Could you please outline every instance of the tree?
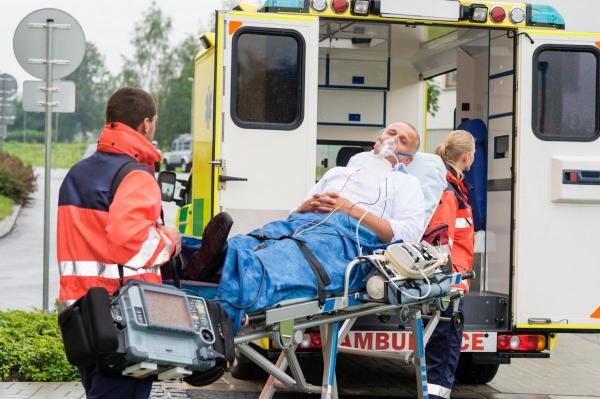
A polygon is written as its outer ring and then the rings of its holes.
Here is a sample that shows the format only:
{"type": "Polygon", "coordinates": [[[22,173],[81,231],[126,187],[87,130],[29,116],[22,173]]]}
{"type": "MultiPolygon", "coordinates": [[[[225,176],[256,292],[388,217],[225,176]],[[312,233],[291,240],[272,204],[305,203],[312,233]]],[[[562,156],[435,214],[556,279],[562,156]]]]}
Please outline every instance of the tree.
{"type": "Polygon", "coordinates": [[[178,74],[177,76],[167,82],[164,96],[160,97],[159,106],[159,116],[157,130],[157,137],[163,145],[167,145],[176,137],[182,133],[187,133],[191,132],[191,100],[194,71],[194,62],[195,56],[199,48],[199,42],[194,36],[189,36],[171,51],[172,52],[178,74]]]}
{"type": "Polygon", "coordinates": [[[74,114],[62,114],[60,118],[59,133],[58,137],[60,141],[72,140],[75,134],[87,132],[98,132],[104,124],[105,116],[105,106],[108,98],[115,88],[115,80],[105,65],[104,57],[93,43],[87,41],[85,57],[79,67],[70,75],[66,79],[73,81],[76,86],[76,109],[74,114]]]}
{"type": "Polygon", "coordinates": [[[142,15],[142,19],[135,23],[134,35],[131,41],[134,48],[133,58],[124,57],[124,66],[120,78],[120,84],[140,87],[148,91],[158,98],[165,92],[165,83],[174,77],[175,66],[170,47],[169,38],[172,28],[172,19],[164,14],[153,0],[152,6],[142,15]]]}
{"type": "Polygon", "coordinates": [[[428,110],[427,108],[428,113],[435,117],[439,109],[439,97],[441,93],[441,89],[438,83],[435,80],[431,79],[427,81],[427,104],[428,110]]]}

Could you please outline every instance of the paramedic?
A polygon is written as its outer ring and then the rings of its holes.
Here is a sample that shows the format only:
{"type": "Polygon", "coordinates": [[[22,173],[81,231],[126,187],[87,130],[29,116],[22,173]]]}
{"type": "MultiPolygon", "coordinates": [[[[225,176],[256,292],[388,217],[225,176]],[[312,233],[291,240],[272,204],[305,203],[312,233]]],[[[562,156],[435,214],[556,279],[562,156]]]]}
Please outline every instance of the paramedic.
{"type": "MultiPolygon", "coordinates": [[[[448,169],[447,175],[448,187],[443,193],[440,202],[429,224],[428,229],[447,224],[451,256],[454,272],[465,272],[472,269],[474,245],[474,231],[471,208],[467,201],[468,190],[463,180],[464,172],[469,170],[474,160],[475,150],[475,141],[472,135],[465,131],[459,130],[450,133],[435,151],[442,158],[448,169]]],[[[458,332],[452,329],[450,323],[439,323],[433,333],[427,345],[426,356],[428,383],[430,398],[449,398],[454,382],[455,371],[460,357],[462,338],[462,327],[458,332]]],[[[468,280],[464,281],[454,288],[468,292],[468,280]]],[[[441,316],[450,317],[452,312],[451,303],[441,316]]]]}
{"type": "MultiPolygon", "coordinates": [[[[160,161],[160,155],[151,143],[155,131],[157,119],[156,105],[152,97],[144,91],[136,88],[122,88],[115,92],[108,101],[106,112],[106,124],[99,138],[96,153],[78,163],[70,169],[60,188],[57,231],[57,252],[60,275],[59,303],[63,309],[87,293],[91,287],[104,287],[111,295],[121,284],[119,265],[123,266],[124,280],[133,279],[161,283],[160,266],[181,249],[181,237],[176,229],[157,224],[161,211],[161,192],[152,172],[154,164],[160,161]],[[124,164],[131,164],[135,166],[121,181],[111,204],[108,198],[113,179],[124,164]]],[[[153,382],[105,375],[98,365],[79,368],[87,398],[149,398],[153,382]]]]}
{"type": "Polygon", "coordinates": [[[335,167],[326,172],[322,179],[312,187],[303,203],[292,212],[298,213],[319,212],[328,213],[334,210],[348,215],[358,220],[362,219],[361,224],[373,231],[383,243],[401,240],[408,242],[418,242],[423,232],[424,216],[424,206],[423,193],[417,178],[407,174],[405,166],[410,163],[420,144],[420,138],[414,127],[407,123],[397,122],[387,127],[377,140],[373,151],[360,153],[351,158],[347,167],[335,167]],[[382,176],[378,181],[377,176],[382,176]]]}

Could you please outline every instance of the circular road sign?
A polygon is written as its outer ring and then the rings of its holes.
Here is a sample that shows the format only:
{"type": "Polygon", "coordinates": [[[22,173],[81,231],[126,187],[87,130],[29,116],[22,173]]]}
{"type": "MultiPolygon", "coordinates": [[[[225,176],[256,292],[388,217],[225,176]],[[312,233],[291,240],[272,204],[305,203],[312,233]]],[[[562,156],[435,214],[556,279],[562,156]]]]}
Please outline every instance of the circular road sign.
{"type": "Polygon", "coordinates": [[[17,91],[18,86],[16,80],[13,76],[9,74],[4,73],[0,75],[0,99],[7,99],[13,96],[17,91]]]}
{"type": "Polygon", "coordinates": [[[46,79],[46,64],[42,62],[46,57],[46,36],[47,28],[42,27],[49,20],[53,20],[53,24],[57,25],[52,30],[53,39],[52,48],[52,58],[55,62],[52,68],[53,79],[60,79],[75,71],[83,59],[85,52],[85,36],[81,25],[69,14],[61,10],[50,8],[45,8],[30,13],[19,23],[13,38],[13,46],[16,57],[21,67],[33,76],[42,79],[46,79]]]}

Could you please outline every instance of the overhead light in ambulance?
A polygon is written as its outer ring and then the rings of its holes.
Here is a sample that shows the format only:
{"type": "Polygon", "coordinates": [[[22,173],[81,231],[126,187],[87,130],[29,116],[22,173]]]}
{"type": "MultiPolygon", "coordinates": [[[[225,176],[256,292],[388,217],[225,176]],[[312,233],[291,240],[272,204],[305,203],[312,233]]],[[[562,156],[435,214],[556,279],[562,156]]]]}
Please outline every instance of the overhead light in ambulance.
{"type": "Polygon", "coordinates": [[[342,13],[346,11],[348,8],[348,1],[346,0],[332,0],[331,6],[334,11],[338,13],[342,13]]]}
{"type": "Polygon", "coordinates": [[[525,11],[522,9],[518,7],[514,7],[510,10],[509,15],[509,19],[510,19],[512,23],[517,24],[522,23],[525,19],[525,11]]]}
{"type": "Polygon", "coordinates": [[[493,22],[500,23],[504,21],[506,17],[506,10],[501,6],[495,6],[491,9],[490,13],[490,17],[493,22]]]}
{"type": "Polygon", "coordinates": [[[311,4],[313,9],[318,12],[323,12],[327,7],[327,0],[312,0],[312,2],[311,4]]]}
{"type": "Polygon", "coordinates": [[[353,15],[367,16],[368,15],[370,10],[371,2],[370,0],[355,0],[353,3],[351,11],[353,15]]]}

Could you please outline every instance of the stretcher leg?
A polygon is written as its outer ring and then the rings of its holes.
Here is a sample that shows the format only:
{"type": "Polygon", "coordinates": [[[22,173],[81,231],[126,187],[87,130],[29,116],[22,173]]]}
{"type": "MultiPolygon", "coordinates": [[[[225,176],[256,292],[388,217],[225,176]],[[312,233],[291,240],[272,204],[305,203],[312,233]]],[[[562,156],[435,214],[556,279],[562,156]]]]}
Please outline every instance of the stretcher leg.
{"type": "Polygon", "coordinates": [[[335,374],[336,364],[337,348],[339,328],[339,322],[335,322],[330,324],[320,326],[320,330],[323,344],[324,371],[323,376],[321,399],[337,399],[338,397],[336,373],[335,374]]]}
{"type": "MultiPolygon", "coordinates": [[[[276,381],[273,375],[269,373],[269,376],[259,396],[259,399],[272,399],[276,391],[275,382],[276,381]]],[[[279,370],[285,371],[288,365],[286,357],[284,352],[281,352],[275,365],[279,370]]]]}
{"type": "Polygon", "coordinates": [[[410,318],[414,348],[414,352],[413,361],[416,373],[417,390],[418,398],[421,399],[428,399],[428,394],[427,371],[425,357],[425,343],[423,329],[423,323],[420,311],[416,311],[410,318]]]}

